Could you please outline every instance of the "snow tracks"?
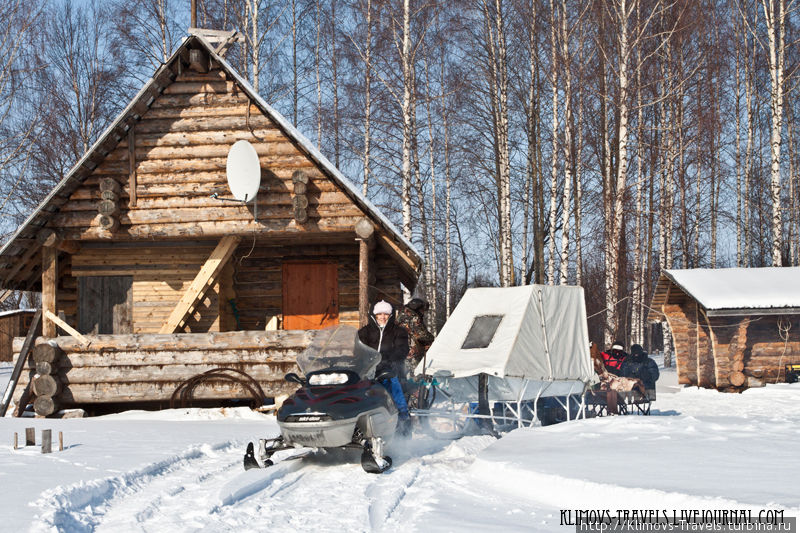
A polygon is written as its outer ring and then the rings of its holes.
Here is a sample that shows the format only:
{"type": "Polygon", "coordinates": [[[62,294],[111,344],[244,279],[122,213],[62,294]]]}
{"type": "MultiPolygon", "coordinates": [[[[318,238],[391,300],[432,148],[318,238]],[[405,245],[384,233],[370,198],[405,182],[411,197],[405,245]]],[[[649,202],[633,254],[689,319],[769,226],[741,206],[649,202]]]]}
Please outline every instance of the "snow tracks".
{"type": "Polygon", "coordinates": [[[453,442],[418,438],[393,442],[389,449],[395,465],[383,475],[370,475],[361,470],[358,452],[336,450],[326,453],[320,452],[295,460],[277,455],[278,463],[268,469],[243,472],[241,463],[245,442],[236,441],[193,447],[185,452],[134,471],[112,477],[53,489],[44,493],[36,503],[41,511],[31,530],[80,532],[87,531],[285,531],[392,531],[402,527],[407,530],[425,529],[413,526],[427,513],[443,491],[456,490],[463,484],[463,471],[474,460],[477,453],[495,440],[490,437],[472,437],[453,442]]]}

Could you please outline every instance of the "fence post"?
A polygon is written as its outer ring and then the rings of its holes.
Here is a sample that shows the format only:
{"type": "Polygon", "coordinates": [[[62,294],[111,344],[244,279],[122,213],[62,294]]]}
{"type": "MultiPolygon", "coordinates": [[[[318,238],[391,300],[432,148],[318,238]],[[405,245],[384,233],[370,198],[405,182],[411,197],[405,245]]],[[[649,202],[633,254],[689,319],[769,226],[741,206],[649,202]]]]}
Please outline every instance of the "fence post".
{"type": "Polygon", "coordinates": [[[52,449],[52,433],[50,429],[45,429],[47,430],[42,430],[42,442],[41,449],[43,454],[51,453],[52,449]]]}

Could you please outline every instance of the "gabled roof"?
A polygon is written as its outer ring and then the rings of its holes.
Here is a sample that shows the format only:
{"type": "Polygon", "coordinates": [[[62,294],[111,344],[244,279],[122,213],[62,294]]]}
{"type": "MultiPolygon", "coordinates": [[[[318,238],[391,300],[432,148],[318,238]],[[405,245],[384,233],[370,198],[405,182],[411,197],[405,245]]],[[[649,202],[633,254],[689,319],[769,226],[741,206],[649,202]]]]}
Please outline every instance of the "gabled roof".
{"type": "Polygon", "coordinates": [[[181,61],[188,63],[189,48],[201,48],[231,77],[258,108],[268,117],[273,120],[289,139],[297,144],[343,192],[379,226],[390,240],[391,247],[406,255],[417,269],[421,263],[421,257],[411,242],[403,236],[387,217],[380,212],[312,143],[259,95],[247,81],[239,75],[227,61],[215,52],[215,48],[199,35],[188,36],[167,61],[158,68],[152,77],[84,155],[0,249],[0,286],[9,286],[8,277],[14,278],[24,264],[35,258],[40,246],[37,240],[37,235],[50,219],[89,175],[126,136],[129,129],[144,115],[155,100],[178,75],[181,61]]]}
{"type": "Polygon", "coordinates": [[[752,314],[789,314],[800,313],[800,267],[767,267],[761,268],[687,269],[663,270],[653,298],[649,320],[660,320],[660,309],[668,300],[670,286],[678,288],[702,306],[708,316],[730,316],[752,314]]]}
{"type": "Polygon", "coordinates": [[[576,286],[525,285],[517,287],[468,289],[441,330],[428,352],[426,372],[433,374],[442,370],[458,378],[473,376],[483,373],[504,378],[516,378],[545,382],[578,380],[584,382],[593,382],[595,375],[589,352],[589,339],[583,288],[576,286]]]}

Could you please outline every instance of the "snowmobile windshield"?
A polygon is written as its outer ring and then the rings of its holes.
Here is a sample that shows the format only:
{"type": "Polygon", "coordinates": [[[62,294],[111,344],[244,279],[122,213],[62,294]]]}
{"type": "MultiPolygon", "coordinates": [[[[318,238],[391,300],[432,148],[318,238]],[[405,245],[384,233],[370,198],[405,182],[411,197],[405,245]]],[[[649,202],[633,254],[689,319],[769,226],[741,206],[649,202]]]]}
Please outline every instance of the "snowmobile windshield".
{"type": "Polygon", "coordinates": [[[356,373],[363,379],[370,379],[374,377],[375,370],[381,359],[380,353],[376,350],[365,345],[358,339],[357,329],[347,326],[338,326],[317,331],[312,342],[305,351],[297,356],[297,362],[303,374],[307,376],[313,372],[335,369],[350,370],[356,373]]]}

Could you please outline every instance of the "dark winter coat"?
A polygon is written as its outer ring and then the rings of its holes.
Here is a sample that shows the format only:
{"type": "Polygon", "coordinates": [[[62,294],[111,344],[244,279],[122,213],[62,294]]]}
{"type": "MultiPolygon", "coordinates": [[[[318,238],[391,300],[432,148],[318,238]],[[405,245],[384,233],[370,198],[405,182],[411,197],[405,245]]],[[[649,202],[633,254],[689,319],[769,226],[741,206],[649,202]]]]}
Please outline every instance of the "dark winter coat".
{"type": "Polygon", "coordinates": [[[642,354],[638,355],[632,355],[625,359],[620,370],[620,375],[631,378],[637,378],[641,380],[647,389],[655,389],[655,384],[660,375],[657,363],[653,359],[648,357],[647,354],[642,354]]]}
{"type": "Polygon", "coordinates": [[[414,309],[404,307],[398,314],[397,324],[408,332],[409,344],[409,351],[407,355],[407,362],[408,370],[413,372],[416,367],[434,340],[433,334],[426,329],[422,315],[414,309]]]}
{"type": "Polygon", "coordinates": [[[361,342],[379,351],[382,357],[382,363],[390,363],[398,377],[405,377],[405,360],[409,350],[409,343],[407,331],[396,324],[393,315],[381,331],[374,316],[370,315],[369,323],[358,331],[359,338],[361,342]]]}

